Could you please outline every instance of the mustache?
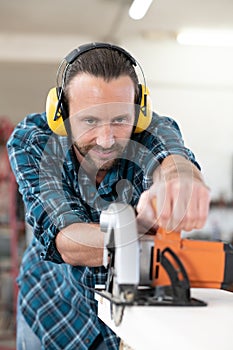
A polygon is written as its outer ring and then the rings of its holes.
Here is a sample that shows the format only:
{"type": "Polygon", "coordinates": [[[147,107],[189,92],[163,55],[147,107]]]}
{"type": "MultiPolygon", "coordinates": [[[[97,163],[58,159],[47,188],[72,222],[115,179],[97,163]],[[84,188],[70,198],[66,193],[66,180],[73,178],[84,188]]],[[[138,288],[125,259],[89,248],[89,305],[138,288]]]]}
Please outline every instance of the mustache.
{"type": "Polygon", "coordinates": [[[97,151],[102,151],[100,152],[106,153],[116,151],[122,150],[123,147],[118,144],[116,144],[114,145],[109,148],[104,148],[100,146],[94,146],[89,149],[93,149],[97,151]]]}
{"type": "Polygon", "coordinates": [[[83,150],[81,151],[87,153],[91,150],[99,151],[105,153],[117,151],[122,151],[123,149],[123,147],[121,145],[117,144],[115,144],[109,148],[105,148],[98,145],[78,145],[75,141],[74,146],[79,150],[83,150]]]}

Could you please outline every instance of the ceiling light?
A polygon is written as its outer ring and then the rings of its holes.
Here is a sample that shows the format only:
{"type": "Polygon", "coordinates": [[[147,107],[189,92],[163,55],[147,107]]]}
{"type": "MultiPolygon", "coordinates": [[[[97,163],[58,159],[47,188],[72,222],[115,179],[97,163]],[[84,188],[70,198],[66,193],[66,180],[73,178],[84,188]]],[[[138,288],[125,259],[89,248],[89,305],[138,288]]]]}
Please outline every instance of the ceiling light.
{"type": "Polygon", "coordinates": [[[134,0],[129,10],[129,16],[133,19],[138,20],[143,18],[147,12],[153,0],[134,0]]]}
{"type": "Polygon", "coordinates": [[[228,47],[233,46],[233,32],[231,31],[213,30],[187,30],[180,32],[177,36],[177,42],[182,45],[190,45],[216,47],[228,47]]]}

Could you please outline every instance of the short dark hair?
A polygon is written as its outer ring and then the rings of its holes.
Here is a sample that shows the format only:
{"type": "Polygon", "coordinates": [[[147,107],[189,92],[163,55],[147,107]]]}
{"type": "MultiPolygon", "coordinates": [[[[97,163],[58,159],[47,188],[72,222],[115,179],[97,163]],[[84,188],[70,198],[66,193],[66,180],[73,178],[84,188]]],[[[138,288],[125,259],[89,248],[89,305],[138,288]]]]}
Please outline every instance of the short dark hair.
{"type": "Polygon", "coordinates": [[[64,79],[64,91],[65,99],[68,103],[69,97],[69,85],[72,79],[76,76],[81,73],[86,73],[94,76],[103,78],[104,80],[108,82],[115,78],[122,76],[129,76],[132,80],[134,84],[135,88],[135,103],[138,99],[139,90],[138,85],[138,78],[133,65],[127,56],[123,53],[115,49],[109,48],[96,48],[89,51],[82,53],[73,63],[69,65],[66,71],[64,79]]]}

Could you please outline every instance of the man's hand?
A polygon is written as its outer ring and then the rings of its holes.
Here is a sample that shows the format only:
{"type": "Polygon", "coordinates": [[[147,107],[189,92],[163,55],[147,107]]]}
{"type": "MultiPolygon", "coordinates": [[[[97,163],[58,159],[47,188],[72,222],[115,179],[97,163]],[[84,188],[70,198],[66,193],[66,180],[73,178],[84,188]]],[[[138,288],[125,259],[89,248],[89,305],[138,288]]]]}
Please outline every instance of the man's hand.
{"type": "Polygon", "coordinates": [[[151,196],[151,194],[149,190],[145,191],[141,194],[136,210],[137,212],[137,217],[136,217],[138,229],[139,234],[152,234],[152,235],[156,233],[158,227],[158,223],[156,211],[154,205],[153,200],[155,200],[155,197],[151,196]]]}
{"type": "Polygon", "coordinates": [[[142,222],[146,228],[149,224],[153,229],[157,225],[162,227],[169,231],[180,231],[182,230],[189,231],[193,229],[199,229],[204,226],[208,215],[210,198],[209,190],[203,181],[201,173],[191,162],[180,156],[174,155],[166,158],[158,169],[154,172],[154,183],[151,188],[143,193],[139,201],[137,209],[138,213],[138,220],[140,223],[139,227],[143,227],[142,222]]]}

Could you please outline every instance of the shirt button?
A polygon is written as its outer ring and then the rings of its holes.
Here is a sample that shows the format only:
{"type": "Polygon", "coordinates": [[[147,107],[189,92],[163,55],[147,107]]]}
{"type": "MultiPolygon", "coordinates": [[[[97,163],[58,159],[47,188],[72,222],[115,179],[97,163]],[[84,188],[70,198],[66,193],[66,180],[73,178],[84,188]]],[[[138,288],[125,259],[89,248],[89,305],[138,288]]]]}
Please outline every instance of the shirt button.
{"type": "Polygon", "coordinates": [[[90,339],[88,338],[87,338],[84,340],[85,344],[89,344],[90,343],[90,339]]]}
{"type": "Polygon", "coordinates": [[[94,272],[97,274],[99,273],[99,268],[95,268],[94,272]]]}

